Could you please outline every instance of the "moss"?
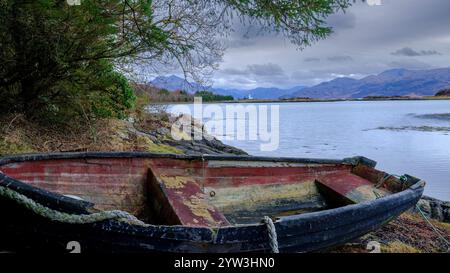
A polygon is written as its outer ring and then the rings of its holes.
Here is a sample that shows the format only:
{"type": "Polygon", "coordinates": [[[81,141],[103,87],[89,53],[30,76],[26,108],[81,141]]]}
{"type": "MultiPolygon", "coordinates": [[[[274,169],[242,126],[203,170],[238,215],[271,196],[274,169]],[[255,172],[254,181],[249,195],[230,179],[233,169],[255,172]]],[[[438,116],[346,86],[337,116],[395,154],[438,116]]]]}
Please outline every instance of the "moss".
{"type": "Polygon", "coordinates": [[[148,151],[151,152],[159,153],[163,153],[168,154],[166,153],[173,154],[183,154],[183,151],[171,146],[163,144],[152,144],[148,146],[148,151]]]}
{"type": "Polygon", "coordinates": [[[172,130],[170,137],[169,135],[164,136],[163,139],[164,140],[171,140],[175,139],[173,137],[177,138],[176,139],[189,141],[191,140],[191,136],[190,136],[183,131],[172,130]]]}
{"type": "Polygon", "coordinates": [[[436,224],[440,227],[446,230],[450,233],[450,223],[440,222],[435,221],[435,225],[436,224]]]}
{"type": "Polygon", "coordinates": [[[182,154],[184,153],[180,150],[174,147],[163,144],[157,144],[153,142],[150,138],[142,135],[141,135],[137,137],[137,145],[139,150],[142,150],[148,152],[161,153],[168,154],[166,153],[173,154],[182,154]]]}
{"type": "Polygon", "coordinates": [[[23,143],[12,143],[7,141],[1,138],[0,143],[0,156],[17,154],[30,153],[36,152],[35,151],[31,145],[27,143],[21,142],[23,143]]]}
{"type": "Polygon", "coordinates": [[[401,214],[399,218],[401,219],[413,221],[419,222],[423,220],[423,218],[421,218],[419,214],[410,212],[406,212],[402,214],[401,214]]]}
{"type": "Polygon", "coordinates": [[[97,123],[96,126],[99,130],[97,138],[104,143],[98,143],[90,149],[97,149],[101,148],[103,150],[110,151],[123,151],[130,150],[132,146],[130,139],[130,135],[127,129],[126,123],[121,120],[108,119],[97,123]],[[101,129],[102,126],[105,129],[101,129]]]}
{"type": "Polygon", "coordinates": [[[383,253],[420,253],[422,252],[418,249],[412,246],[411,246],[399,241],[395,241],[386,245],[382,245],[381,250],[383,253]]]}

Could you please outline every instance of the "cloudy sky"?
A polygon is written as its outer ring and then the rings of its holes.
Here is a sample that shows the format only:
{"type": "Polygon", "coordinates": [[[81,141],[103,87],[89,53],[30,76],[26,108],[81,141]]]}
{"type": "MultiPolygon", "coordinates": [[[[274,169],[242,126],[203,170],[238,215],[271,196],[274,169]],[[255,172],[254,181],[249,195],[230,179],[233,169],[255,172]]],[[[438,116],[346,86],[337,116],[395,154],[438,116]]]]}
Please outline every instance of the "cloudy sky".
{"type": "Polygon", "coordinates": [[[254,34],[241,27],[228,39],[228,48],[219,69],[213,77],[214,87],[250,89],[257,87],[276,87],[285,88],[301,85],[312,85],[338,77],[345,76],[359,78],[393,68],[424,69],[450,67],[450,0],[381,0],[382,6],[371,6],[366,3],[357,3],[344,14],[333,15],[329,20],[335,31],[329,38],[301,51],[284,39],[271,35],[254,34]]]}

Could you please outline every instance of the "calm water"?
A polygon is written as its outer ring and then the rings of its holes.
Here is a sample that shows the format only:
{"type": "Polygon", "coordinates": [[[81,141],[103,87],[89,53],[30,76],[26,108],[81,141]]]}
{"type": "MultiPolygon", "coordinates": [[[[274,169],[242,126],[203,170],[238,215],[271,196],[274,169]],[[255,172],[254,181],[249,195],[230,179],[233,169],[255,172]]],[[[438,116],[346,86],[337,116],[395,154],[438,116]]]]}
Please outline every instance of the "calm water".
{"type": "MultiPolygon", "coordinates": [[[[428,126],[450,127],[450,120],[429,119],[419,118],[415,115],[443,113],[450,113],[450,101],[383,101],[381,102],[334,102],[312,103],[285,103],[277,104],[280,108],[280,139],[279,148],[275,151],[266,152],[260,151],[260,141],[250,141],[222,140],[228,144],[238,147],[253,155],[294,157],[335,158],[339,159],[358,155],[362,155],[377,161],[379,168],[394,174],[410,174],[421,178],[427,181],[426,194],[444,200],[450,200],[450,132],[428,132],[409,130],[371,130],[381,127],[428,126]]],[[[219,104],[223,109],[224,105],[219,104]]]]}

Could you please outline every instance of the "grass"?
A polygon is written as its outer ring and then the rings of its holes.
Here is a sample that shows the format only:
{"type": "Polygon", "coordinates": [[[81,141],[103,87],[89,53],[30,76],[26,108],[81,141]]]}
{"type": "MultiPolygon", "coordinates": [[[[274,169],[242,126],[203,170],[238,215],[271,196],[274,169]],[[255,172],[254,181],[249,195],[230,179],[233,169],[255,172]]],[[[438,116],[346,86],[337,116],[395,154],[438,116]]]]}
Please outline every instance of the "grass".
{"type": "Polygon", "coordinates": [[[440,228],[446,230],[449,234],[450,232],[450,223],[447,223],[435,221],[434,221],[433,225],[434,224],[440,228]]]}
{"type": "Polygon", "coordinates": [[[384,253],[420,253],[422,252],[418,249],[414,247],[399,241],[395,241],[386,245],[382,245],[381,248],[381,252],[384,253]]]}
{"type": "Polygon", "coordinates": [[[425,100],[450,100],[450,96],[424,96],[426,97],[421,97],[425,100]]]}
{"type": "MultiPolygon", "coordinates": [[[[70,125],[65,128],[59,128],[43,127],[27,120],[23,117],[14,117],[10,116],[0,119],[0,156],[27,153],[64,152],[93,151],[114,151],[118,152],[127,151],[132,151],[179,154],[184,153],[180,150],[171,146],[159,143],[155,143],[151,136],[141,131],[139,134],[132,123],[123,120],[115,119],[101,119],[87,123],[83,125],[70,125]]],[[[156,128],[161,124],[153,126],[156,128]]],[[[146,122],[150,123],[151,119],[146,122]]],[[[146,124],[150,127],[151,124],[146,124]]]]}
{"type": "Polygon", "coordinates": [[[35,151],[35,150],[30,140],[24,133],[24,128],[15,128],[11,122],[17,120],[21,116],[16,116],[14,117],[10,117],[6,119],[0,120],[0,156],[5,155],[19,154],[26,153],[31,153],[35,151]]]}
{"type": "Polygon", "coordinates": [[[137,137],[138,145],[138,150],[140,150],[148,152],[166,154],[182,154],[184,153],[180,150],[174,147],[168,145],[162,144],[157,144],[155,143],[147,137],[141,135],[137,137]]]}
{"type": "Polygon", "coordinates": [[[11,143],[4,139],[3,139],[1,140],[0,141],[0,156],[17,154],[32,153],[36,151],[29,144],[25,143],[11,143]]]}

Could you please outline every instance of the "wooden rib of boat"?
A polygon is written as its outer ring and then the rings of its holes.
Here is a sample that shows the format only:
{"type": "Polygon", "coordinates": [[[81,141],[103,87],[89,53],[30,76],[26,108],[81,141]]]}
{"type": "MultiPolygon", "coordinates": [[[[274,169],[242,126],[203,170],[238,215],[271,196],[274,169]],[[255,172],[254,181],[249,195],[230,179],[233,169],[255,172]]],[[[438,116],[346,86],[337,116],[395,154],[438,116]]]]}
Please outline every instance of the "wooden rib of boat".
{"type": "Polygon", "coordinates": [[[407,175],[400,179],[375,169],[375,162],[363,157],[340,160],[253,157],[245,156],[193,156],[140,153],[71,153],[12,156],[0,159],[0,187],[13,192],[51,210],[74,215],[88,215],[102,211],[119,210],[132,214],[147,224],[143,225],[115,219],[89,223],[68,223],[42,216],[11,197],[0,195],[0,209],[2,220],[0,227],[0,249],[15,251],[40,250],[52,252],[67,252],[67,243],[75,241],[80,244],[82,252],[102,252],[137,253],[158,251],[173,252],[268,252],[272,250],[268,234],[268,226],[260,221],[266,216],[273,219],[280,252],[299,252],[316,251],[339,245],[361,236],[381,226],[415,205],[421,197],[425,183],[421,180],[407,175]]]}

